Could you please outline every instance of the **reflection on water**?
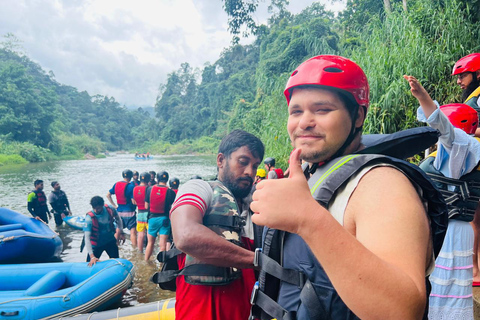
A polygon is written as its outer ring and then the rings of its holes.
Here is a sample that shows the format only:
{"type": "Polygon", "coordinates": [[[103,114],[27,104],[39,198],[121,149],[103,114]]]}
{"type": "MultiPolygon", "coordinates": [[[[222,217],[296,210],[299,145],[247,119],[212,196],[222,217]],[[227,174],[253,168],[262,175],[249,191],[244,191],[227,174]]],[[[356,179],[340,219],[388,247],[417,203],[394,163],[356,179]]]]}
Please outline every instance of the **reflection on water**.
{"type": "MultiPolygon", "coordinates": [[[[37,179],[44,180],[45,190],[47,197],[51,191],[50,183],[56,179],[68,196],[73,215],[83,215],[90,209],[89,202],[94,195],[101,195],[107,201],[105,196],[114,183],[121,180],[121,172],[126,169],[136,170],[140,172],[166,170],[173,177],[178,177],[182,184],[195,174],[212,179],[216,175],[215,156],[157,156],[151,160],[134,160],[133,155],[117,155],[103,159],[91,160],[59,161],[0,168],[0,206],[14,210],[30,216],[27,210],[27,195],[33,188],[33,181],[37,179]]],[[[161,290],[148,280],[159,269],[159,263],[153,260],[147,262],[143,260],[143,255],[133,249],[127,236],[127,241],[120,248],[120,257],[130,260],[135,266],[135,277],[133,287],[126,292],[122,302],[122,306],[151,302],[174,297],[174,292],[161,290]]],[[[86,258],[86,251],[80,253],[79,249],[83,236],[83,232],[64,225],[57,228],[52,220],[48,224],[62,237],[64,248],[60,258],[66,262],[84,262],[86,258]]],[[[100,260],[109,258],[104,252],[100,260]]]]}

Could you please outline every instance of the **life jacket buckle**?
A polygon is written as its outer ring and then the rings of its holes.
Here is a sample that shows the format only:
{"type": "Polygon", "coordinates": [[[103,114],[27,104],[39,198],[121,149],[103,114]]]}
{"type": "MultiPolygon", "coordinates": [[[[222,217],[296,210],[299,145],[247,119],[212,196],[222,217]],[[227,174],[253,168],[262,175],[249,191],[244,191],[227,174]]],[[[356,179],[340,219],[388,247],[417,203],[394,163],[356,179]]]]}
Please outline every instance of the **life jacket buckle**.
{"type": "Polygon", "coordinates": [[[258,267],[259,265],[260,256],[262,253],[262,248],[256,248],[255,251],[254,259],[253,263],[254,267],[258,267]]]}
{"type": "Polygon", "coordinates": [[[259,282],[257,281],[254,286],[252,292],[250,300],[251,306],[256,305],[256,301],[258,297],[259,287],[259,282]]]}

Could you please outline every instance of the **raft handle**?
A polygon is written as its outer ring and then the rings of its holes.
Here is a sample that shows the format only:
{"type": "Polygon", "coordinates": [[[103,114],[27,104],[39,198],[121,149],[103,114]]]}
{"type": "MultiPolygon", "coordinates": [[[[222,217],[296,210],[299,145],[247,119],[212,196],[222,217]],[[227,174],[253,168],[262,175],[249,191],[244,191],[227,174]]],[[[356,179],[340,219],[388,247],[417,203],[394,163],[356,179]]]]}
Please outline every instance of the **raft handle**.
{"type": "Polygon", "coordinates": [[[19,311],[7,312],[2,311],[0,314],[2,316],[15,316],[19,315],[19,311]]]}

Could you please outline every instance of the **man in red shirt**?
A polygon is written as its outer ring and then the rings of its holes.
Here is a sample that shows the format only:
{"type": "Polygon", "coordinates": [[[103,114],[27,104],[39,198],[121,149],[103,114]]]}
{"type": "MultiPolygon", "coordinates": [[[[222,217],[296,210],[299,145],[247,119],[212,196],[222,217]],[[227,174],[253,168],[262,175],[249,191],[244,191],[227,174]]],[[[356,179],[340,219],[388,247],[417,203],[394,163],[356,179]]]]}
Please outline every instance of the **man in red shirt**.
{"type": "Polygon", "coordinates": [[[244,320],[248,319],[251,306],[249,300],[255,280],[253,266],[254,254],[253,249],[254,229],[251,220],[252,213],[249,209],[251,191],[257,168],[263,159],[264,151],[263,143],[256,136],[241,130],[235,130],[225,137],[220,144],[217,159],[218,181],[208,182],[197,179],[188,181],[180,188],[170,214],[174,241],[178,249],[185,253],[178,258],[179,267],[198,271],[177,278],[176,305],[176,319],[206,319],[219,320],[223,319],[244,320]],[[229,226],[221,220],[227,217],[240,222],[229,226]],[[219,273],[200,274],[208,269],[219,273]],[[195,265],[202,265],[196,269],[195,265]]]}

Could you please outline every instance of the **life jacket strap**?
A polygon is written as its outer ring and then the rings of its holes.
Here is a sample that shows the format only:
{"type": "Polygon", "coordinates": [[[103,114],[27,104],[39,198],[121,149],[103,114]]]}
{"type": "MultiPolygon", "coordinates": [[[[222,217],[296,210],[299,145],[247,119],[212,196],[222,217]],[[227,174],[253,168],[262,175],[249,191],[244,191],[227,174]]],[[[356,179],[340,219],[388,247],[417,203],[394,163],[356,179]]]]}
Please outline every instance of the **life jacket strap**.
{"type": "MultiPolygon", "coordinates": [[[[278,320],[295,320],[296,316],[295,312],[289,312],[282,307],[275,301],[267,295],[261,291],[259,285],[258,280],[254,286],[251,296],[250,302],[254,307],[257,306],[270,316],[278,320]]],[[[249,320],[253,320],[258,319],[259,316],[254,314],[252,307],[252,311],[250,315],[249,320]]]]}
{"type": "Polygon", "coordinates": [[[433,173],[427,173],[427,174],[433,182],[445,185],[445,186],[439,189],[448,207],[448,215],[449,219],[453,219],[465,221],[472,221],[474,217],[477,206],[480,200],[480,197],[476,196],[472,190],[480,187],[479,183],[472,181],[467,181],[450,178],[445,177],[445,176],[433,173]],[[457,189],[454,191],[450,191],[447,186],[453,186],[457,189]]]}
{"type": "Polygon", "coordinates": [[[157,254],[157,260],[162,263],[166,262],[166,261],[176,257],[182,253],[182,251],[181,251],[175,247],[167,251],[162,251],[157,254]]]}
{"type": "Polygon", "coordinates": [[[253,263],[255,267],[260,267],[261,270],[283,281],[291,284],[296,286],[301,289],[303,288],[306,282],[306,277],[303,273],[296,270],[284,268],[278,262],[264,254],[261,248],[256,248],[255,252],[254,263],[253,263]]]}
{"type": "Polygon", "coordinates": [[[449,178],[448,178],[444,176],[432,173],[427,173],[427,174],[430,178],[432,181],[442,183],[453,186],[458,187],[461,194],[463,200],[465,200],[470,196],[470,192],[467,181],[462,181],[457,179],[449,178]]]}
{"type": "Polygon", "coordinates": [[[239,229],[243,228],[246,224],[246,222],[244,218],[237,215],[227,216],[223,215],[211,214],[210,215],[206,215],[203,220],[203,224],[206,226],[215,225],[228,228],[239,229]]]}
{"type": "MultiPolygon", "coordinates": [[[[254,306],[258,307],[271,317],[283,320],[297,320],[297,312],[293,311],[288,311],[262,291],[260,289],[259,283],[257,281],[252,292],[250,303],[254,306]]],[[[306,309],[310,320],[329,320],[331,319],[328,313],[325,309],[323,305],[319,302],[318,297],[311,282],[307,279],[300,293],[300,299],[301,303],[306,309]]],[[[259,315],[255,314],[256,308],[252,308],[249,320],[258,319],[259,315]]]]}

